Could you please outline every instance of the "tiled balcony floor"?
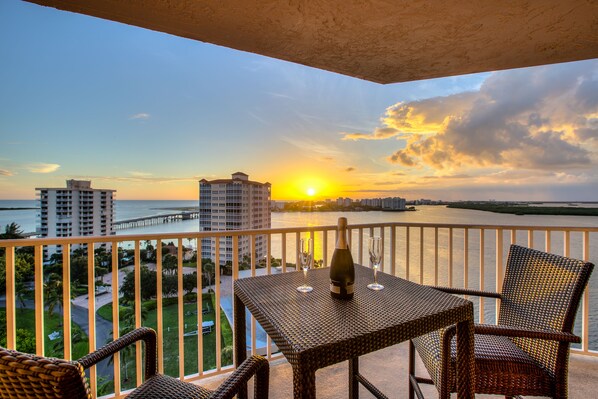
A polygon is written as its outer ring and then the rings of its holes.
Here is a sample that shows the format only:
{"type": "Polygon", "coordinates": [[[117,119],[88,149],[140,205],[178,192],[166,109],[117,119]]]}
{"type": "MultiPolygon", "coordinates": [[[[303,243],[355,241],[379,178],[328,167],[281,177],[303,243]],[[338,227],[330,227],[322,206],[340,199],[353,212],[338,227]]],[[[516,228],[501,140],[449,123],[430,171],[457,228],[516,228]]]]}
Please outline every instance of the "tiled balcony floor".
{"type": "MultiPolygon", "coordinates": [[[[407,398],[407,370],[408,348],[407,342],[402,344],[369,354],[360,359],[360,372],[390,398],[407,398]]],[[[598,390],[598,358],[592,358],[572,355],[570,360],[569,379],[569,399],[582,399],[595,397],[598,390]]],[[[316,378],[318,399],[348,399],[348,366],[345,362],[317,371],[316,378]]],[[[292,374],[290,365],[284,359],[271,362],[270,383],[270,399],[287,399],[293,397],[292,374]]],[[[205,387],[212,388],[218,386],[223,377],[215,377],[201,382],[205,387]]],[[[435,387],[422,385],[422,389],[427,398],[437,398],[435,387]]],[[[360,386],[360,399],[369,399],[374,397],[364,388],[360,386]]],[[[422,364],[418,364],[419,375],[428,376],[422,364]]],[[[483,395],[478,395],[477,398],[497,398],[497,396],[483,395]]]]}

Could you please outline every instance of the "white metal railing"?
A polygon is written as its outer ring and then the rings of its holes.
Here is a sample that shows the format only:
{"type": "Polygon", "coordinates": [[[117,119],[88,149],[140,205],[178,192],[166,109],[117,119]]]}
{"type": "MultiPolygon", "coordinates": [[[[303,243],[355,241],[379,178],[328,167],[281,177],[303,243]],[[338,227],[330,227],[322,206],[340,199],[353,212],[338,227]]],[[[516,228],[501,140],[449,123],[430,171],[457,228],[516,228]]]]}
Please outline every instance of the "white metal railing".
{"type": "MultiPolygon", "coordinates": [[[[205,370],[202,334],[199,329],[202,324],[202,295],[197,294],[197,373],[187,375],[185,369],[183,278],[183,239],[201,249],[201,238],[232,237],[233,253],[238,253],[240,236],[249,236],[251,245],[250,272],[239,271],[240,262],[238,257],[233,258],[231,278],[223,276],[219,267],[215,267],[215,309],[220,310],[224,302],[232,303],[230,283],[246,274],[288,272],[296,259],[296,249],[302,233],[314,239],[314,258],[327,266],[334,249],[336,226],[309,227],[218,232],[180,233],[11,240],[0,240],[0,248],[4,248],[6,268],[6,347],[17,348],[17,295],[15,283],[16,248],[33,247],[34,261],[34,293],[36,354],[45,355],[44,336],[48,333],[44,327],[44,247],[62,245],[62,291],[64,358],[71,359],[73,343],[71,328],[72,312],[71,299],[71,246],[87,245],[87,253],[91,255],[100,244],[111,245],[111,265],[119,265],[118,247],[133,245],[134,257],[134,327],[142,325],[141,266],[140,253],[146,242],[156,243],[156,328],[158,336],[158,369],[163,373],[165,369],[163,296],[163,252],[162,243],[174,242],[177,249],[177,262],[178,376],[186,381],[229,371],[234,366],[221,364],[222,344],[220,339],[222,331],[220,312],[215,312],[215,369],[205,370]],[[265,265],[260,269],[256,257],[256,236],[267,237],[267,250],[265,265]],[[272,267],[272,258],[280,259],[280,267],[272,267]],[[228,285],[222,286],[225,278],[228,285]]],[[[409,223],[349,225],[349,242],[355,262],[362,264],[367,261],[367,237],[377,235],[382,237],[385,249],[382,271],[424,284],[466,287],[484,290],[500,290],[509,244],[515,243],[590,261],[590,247],[598,248],[598,228],[409,223]]],[[[598,321],[596,297],[589,298],[595,286],[595,277],[583,297],[581,313],[575,329],[584,342],[573,351],[584,355],[598,356],[598,327],[589,323],[598,321]]],[[[105,343],[97,341],[95,256],[87,256],[88,338],[90,352],[105,343]]],[[[277,350],[268,337],[260,344],[260,329],[252,317],[249,326],[251,353],[259,352],[269,357],[278,356],[277,350]]],[[[478,321],[495,319],[499,304],[479,299],[475,304],[478,321]]],[[[114,394],[108,396],[117,397],[126,392],[121,375],[121,356],[113,359],[114,394]]],[[[120,276],[118,267],[112,267],[111,303],[119,303],[120,276]]],[[[117,338],[119,334],[119,306],[112,306],[112,337],[117,338]]],[[[136,385],[142,382],[142,354],[138,343],[136,353],[136,385]]],[[[93,367],[89,373],[91,389],[96,396],[99,381],[97,369],[93,367]]],[[[202,268],[199,249],[197,267],[197,287],[202,287],[202,268]]],[[[220,239],[215,239],[215,259],[220,259],[220,239]]],[[[232,321],[232,310],[227,317],[232,321]]]]}

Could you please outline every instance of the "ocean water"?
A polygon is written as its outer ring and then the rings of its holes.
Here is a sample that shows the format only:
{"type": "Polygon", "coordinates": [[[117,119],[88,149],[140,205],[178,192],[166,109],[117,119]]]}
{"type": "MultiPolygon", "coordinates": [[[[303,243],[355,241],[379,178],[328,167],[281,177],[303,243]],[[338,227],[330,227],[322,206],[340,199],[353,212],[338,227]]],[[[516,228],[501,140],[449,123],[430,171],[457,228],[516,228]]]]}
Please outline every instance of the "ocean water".
{"type": "MultiPolygon", "coordinates": [[[[513,215],[449,208],[442,206],[418,206],[416,212],[388,212],[374,211],[370,212],[286,213],[272,213],[272,228],[336,225],[338,217],[343,216],[348,218],[349,225],[359,224],[397,222],[414,223],[528,226],[598,227],[598,217],[575,216],[513,215]]],[[[468,287],[495,290],[494,273],[496,235],[493,229],[484,233],[485,246],[483,261],[486,270],[484,286],[480,288],[479,277],[481,264],[479,248],[481,239],[479,230],[471,230],[468,237],[468,287]]],[[[115,220],[120,220],[176,212],[177,208],[197,206],[197,201],[135,201],[115,200],[115,220]]],[[[420,229],[410,228],[410,245],[409,260],[406,256],[406,228],[397,228],[396,261],[396,273],[405,278],[408,268],[410,277],[413,281],[419,281],[420,249],[420,229]]],[[[117,235],[191,232],[199,231],[198,219],[190,220],[117,231],[117,235]]],[[[0,229],[4,230],[5,225],[12,222],[18,223],[26,233],[35,231],[37,209],[0,211],[0,229]]],[[[463,230],[455,229],[453,237],[454,265],[453,280],[454,286],[463,286],[464,272],[464,252],[465,240],[463,230]]],[[[591,277],[590,304],[590,349],[598,350],[598,289],[598,271],[591,277]]],[[[425,284],[433,284],[435,273],[433,269],[434,257],[434,229],[426,229],[424,233],[425,245],[423,252],[425,268],[422,279],[425,284]]],[[[438,278],[441,285],[448,284],[448,235],[446,229],[439,229],[438,242],[439,265],[438,278]]],[[[321,232],[315,235],[315,258],[321,259],[325,250],[330,261],[334,247],[334,232],[328,234],[328,247],[323,249],[321,232]]],[[[583,258],[582,234],[571,233],[570,257],[583,258]]],[[[287,262],[295,263],[295,234],[287,234],[286,241],[287,262]]],[[[598,233],[591,233],[590,238],[590,261],[598,265],[598,233]]],[[[562,233],[551,233],[552,252],[563,254],[564,243],[562,233]]],[[[35,201],[0,201],[0,208],[30,207],[35,209],[35,201]]],[[[282,251],[282,237],[275,234],[272,238],[272,255],[280,259],[282,251]]],[[[534,236],[533,246],[538,249],[544,249],[546,236],[538,231],[534,236]]],[[[503,238],[503,258],[505,261],[510,241],[510,231],[505,231],[503,238]]],[[[527,231],[517,231],[516,240],[521,245],[527,245],[527,231]]],[[[494,318],[494,305],[487,301],[485,312],[488,321],[494,318]]],[[[390,259],[390,238],[386,233],[385,258],[390,259]]],[[[363,254],[367,253],[368,228],[364,232],[364,243],[363,254]]],[[[352,250],[356,257],[357,233],[354,233],[352,250]]],[[[196,247],[196,241],[185,241],[185,245],[196,247]]],[[[576,332],[580,332],[581,322],[577,321],[576,332]]],[[[373,234],[381,234],[376,230],[373,234]]],[[[387,265],[385,271],[390,271],[387,265]]]]}

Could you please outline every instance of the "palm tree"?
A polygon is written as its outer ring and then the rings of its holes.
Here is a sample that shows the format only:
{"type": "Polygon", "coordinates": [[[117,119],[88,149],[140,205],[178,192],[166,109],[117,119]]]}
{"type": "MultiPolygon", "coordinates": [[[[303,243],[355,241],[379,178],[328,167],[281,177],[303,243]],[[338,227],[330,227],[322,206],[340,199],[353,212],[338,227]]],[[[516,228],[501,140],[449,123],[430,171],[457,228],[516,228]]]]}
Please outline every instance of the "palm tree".
{"type": "MultiPolygon", "coordinates": [[[[62,334],[54,343],[52,347],[53,352],[54,352],[53,356],[61,356],[64,352],[64,338],[62,334]]],[[[78,343],[83,341],[82,332],[79,330],[74,330],[71,335],[71,347],[78,343]]]]}
{"type": "Polygon", "coordinates": [[[214,274],[215,270],[215,266],[214,264],[210,262],[211,263],[205,263],[203,266],[203,272],[205,277],[208,282],[208,288],[210,288],[212,284],[212,275],[214,274]]]}
{"type": "MultiPolygon", "coordinates": [[[[125,307],[121,313],[121,322],[119,330],[119,337],[134,329],[135,323],[135,312],[133,307],[125,307]]],[[[136,346],[130,345],[120,351],[122,359],[122,366],[124,366],[124,380],[128,381],[128,360],[132,355],[133,350],[136,346]]],[[[148,311],[144,306],[141,306],[141,322],[142,326],[147,317],[148,311]]],[[[110,337],[106,343],[111,342],[113,334],[111,330],[110,337]]],[[[113,354],[109,359],[109,364],[113,363],[113,354]]]]}
{"type": "MultiPolygon", "coordinates": [[[[44,291],[46,295],[45,302],[48,309],[49,314],[52,315],[54,314],[54,310],[57,306],[59,310],[59,314],[62,314],[63,300],[63,286],[62,277],[56,273],[52,273],[48,276],[48,280],[45,285],[44,291]]],[[[70,299],[74,299],[74,294],[72,291],[70,294],[70,299]]]]}
{"type": "Polygon", "coordinates": [[[21,229],[20,225],[14,222],[11,223],[6,225],[5,228],[5,232],[2,234],[0,234],[0,239],[21,239],[25,237],[23,235],[24,233],[21,229]]]}

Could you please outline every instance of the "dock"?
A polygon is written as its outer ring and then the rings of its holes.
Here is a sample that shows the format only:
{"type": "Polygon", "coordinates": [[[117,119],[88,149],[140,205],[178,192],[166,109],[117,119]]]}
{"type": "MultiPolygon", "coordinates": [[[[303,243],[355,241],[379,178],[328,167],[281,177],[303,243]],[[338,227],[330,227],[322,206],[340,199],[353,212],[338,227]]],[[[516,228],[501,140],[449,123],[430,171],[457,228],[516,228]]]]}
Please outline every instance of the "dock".
{"type": "Polygon", "coordinates": [[[177,213],[164,214],[135,218],[117,221],[113,223],[114,230],[118,230],[134,228],[155,225],[159,224],[170,223],[199,218],[199,211],[186,211],[177,213]]]}

